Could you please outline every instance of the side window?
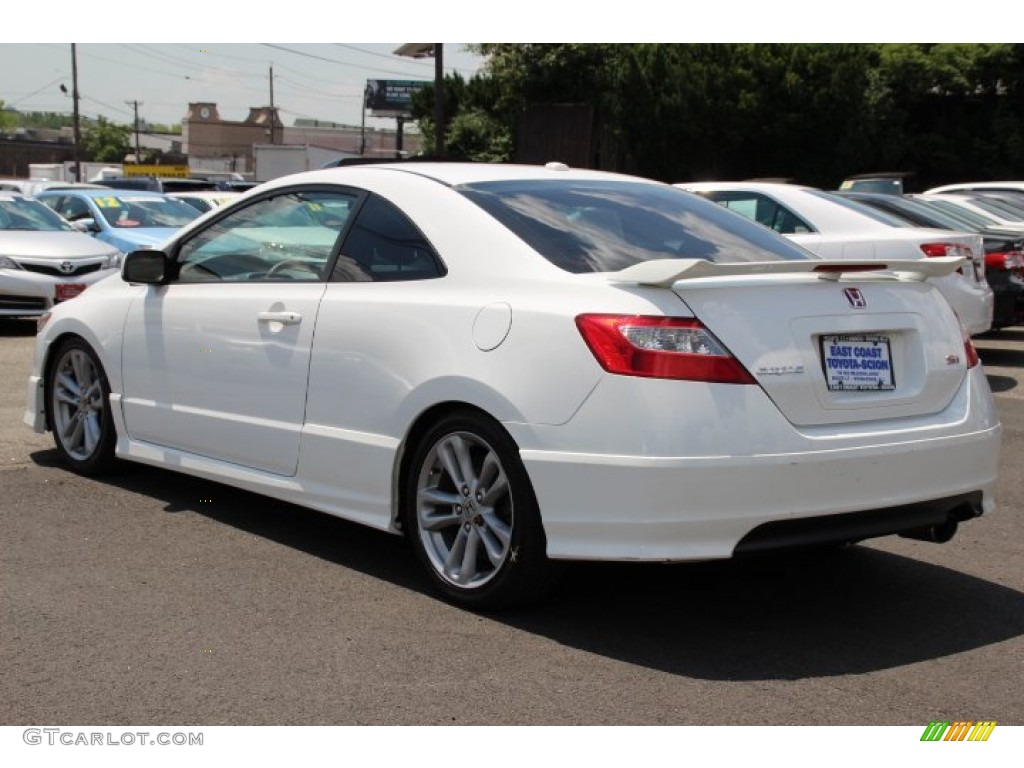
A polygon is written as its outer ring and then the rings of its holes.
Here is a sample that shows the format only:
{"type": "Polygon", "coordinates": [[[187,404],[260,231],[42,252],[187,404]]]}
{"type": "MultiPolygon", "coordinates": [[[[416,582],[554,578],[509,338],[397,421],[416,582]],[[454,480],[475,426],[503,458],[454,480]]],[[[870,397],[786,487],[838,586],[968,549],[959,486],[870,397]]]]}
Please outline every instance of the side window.
{"type": "Polygon", "coordinates": [[[442,276],[444,272],[439,259],[431,246],[417,228],[396,206],[380,197],[371,194],[358,213],[344,242],[337,262],[331,276],[331,281],[395,281],[428,279],[442,276]]]}
{"type": "Polygon", "coordinates": [[[711,191],[704,193],[706,197],[728,208],[781,234],[810,233],[813,229],[794,213],[768,196],[754,192],[730,191],[711,191]]]}
{"type": "Polygon", "coordinates": [[[66,219],[70,221],[80,220],[86,218],[93,218],[94,214],[84,200],[74,197],[65,197],[60,200],[56,210],[66,219]]]}
{"type": "Polygon", "coordinates": [[[283,192],[279,195],[254,202],[214,222],[183,243],[177,254],[179,269],[177,282],[260,282],[297,281],[314,282],[324,280],[336,244],[358,199],[357,195],[340,192],[283,192]]]}

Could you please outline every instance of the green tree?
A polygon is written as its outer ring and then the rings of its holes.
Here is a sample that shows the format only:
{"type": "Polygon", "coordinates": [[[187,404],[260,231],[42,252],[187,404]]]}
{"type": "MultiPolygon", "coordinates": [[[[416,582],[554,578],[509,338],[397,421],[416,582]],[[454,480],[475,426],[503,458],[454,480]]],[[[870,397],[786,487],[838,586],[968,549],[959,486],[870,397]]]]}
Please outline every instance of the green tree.
{"type": "Polygon", "coordinates": [[[920,185],[972,178],[1007,178],[1024,172],[1024,133],[1020,127],[1024,118],[1024,46],[1017,44],[891,44],[879,46],[880,60],[871,88],[873,140],[886,167],[917,172],[920,185]]]}
{"type": "MultiPolygon", "coordinates": [[[[494,110],[495,81],[489,78],[476,76],[467,81],[456,73],[445,77],[444,85],[446,134],[445,147],[450,157],[486,162],[503,162],[512,158],[512,136],[509,121],[494,110]]],[[[413,116],[417,121],[423,140],[424,154],[434,154],[436,130],[434,115],[435,95],[433,85],[428,85],[413,95],[413,116]]]]}
{"type": "MultiPolygon", "coordinates": [[[[478,44],[471,47],[487,58],[482,73],[468,83],[446,80],[447,146],[469,146],[480,157],[503,156],[503,152],[480,152],[480,147],[512,146],[520,114],[534,105],[583,104],[593,109],[601,166],[669,181],[711,178],[786,177],[829,188],[850,173],[885,170],[917,171],[919,185],[968,178],[1010,178],[1024,173],[1024,44],[732,44],[478,44]]],[[[419,112],[424,132],[432,137],[431,109],[419,112]]]]}
{"type": "Polygon", "coordinates": [[[14,110],[6,107],[4,100],[0,99],[0,130],[7,131],[17,127],[18,123],[17,119],[18,113],[14,110]]]}
{"type": "Polygon", "coordinates": [[[129,150],[131,129],[127,126],[116,125],[108,121],[102,115],[83,132],[82,143],[83,151],[86,157],[96,162],[122,162],[125,155],[129,150]]]}

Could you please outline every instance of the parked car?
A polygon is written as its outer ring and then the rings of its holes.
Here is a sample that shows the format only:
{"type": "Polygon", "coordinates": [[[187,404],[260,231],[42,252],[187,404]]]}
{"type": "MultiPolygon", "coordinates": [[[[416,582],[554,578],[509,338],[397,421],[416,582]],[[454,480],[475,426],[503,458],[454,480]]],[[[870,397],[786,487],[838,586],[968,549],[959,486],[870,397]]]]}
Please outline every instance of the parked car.
{"type": "Polygon", "coordinates": [[[959,273],[936,280],[938,288],[950,303],[971,336],[991,330],[994,305],[993,294],[984,277],[984,251],[980,235],[935,229],[908,228],[902,220],[871,208],[817,189],[792,185],[734,182],[678,183],[682,188],[699,194],[774,230],[822,257],[857,259],[890,258],[919,259],[953,255],[966,257],[970,266],[959,273]]]}
{"type": "Polygon", "coordinates": [[[841,196],[868,205],[900,218],[915,226],[977,233],[982,236],[985,253],[985,277],[993,291],[994,301],[992,330],[1024,323],[1024,233],[990,227],[984,220],[979,222],[968,217],[945,211],[924,200],[875,193],[837,192],[841,196]]]}
{"type": "Polygon", "coordinates": [[[896,534],[946,541],[958,524],[992,510],[1001,426],[977,354],[948,304],[925,278],[952,273],[964,259],[821,260],[767,229],[670,185],[607,173],[538,166],[441,164],[353,166],[285,176],[184,228],[162,248],[130,253],[121,280],[106,280],[41,321],[25,421],[36,430],[52,429],[58,452],[72,469],[88,475],[112,468],[115,456],[206,477],[407,536],[430,583],[447,599],[464,606],[491,607],[533,598],[553,583],[554,563],[570,559],[684,562],[896,534]]]}
{"type": "Polygon", "coordinates": [[[175,192],[213,190],[217,188],[217,182],[211,180],[173,177],[138,176],[124,176],[122,177],[108,177],[103,179],[102,184],[110,188],[128,190],[149,191],[167,194],[175,192]]]}
{"type": "Polygon", "coordinates": [[[924,194],[960,193],[967,192],[983,192],[987,191],[1004,192],[1024,192],[1024,181],[998,181],[994,182],[964,182],[939,186],[926,190],[924,194]]]}
{"type": "Polygon", "coordinates": [[[200,213],[204,213],[233,201],[240,196],[241,192],[211,190],[207,191],[173,192],[167,194],[170,198],[182,200],[197,209],[200,213]]]}
{"type": "Polygon", "coordinates": [[[909,172],[883,172],[879,173],[868,173],[849,176],[840,183],[839,191],[879,193],[894,196],[901,196],[907,191],[906,186],[908,179],[915,174],[909,172]]]}
{"type": "Polygon", "coordinates": [[[919,202],[955,218],[968,220],[981,227],[995,227],[1011,231],[1024,232],[1024,228],[1001,224],[996,217],[974,207],[964,205],[955,194],[919,194],[915,195],[906,195],[907,199],[919,202]]]}
{"type": "Polygon", "coordinates": [[[196,209],[184,202],[156,193],[141,191],[125,191],[102,188],[90,190],[77,189],[42,191],[37,198],[73,223],[78,223],[100,240],[109,243],[124,252],[160,245],[183,226],[201,215],[196,209]]]}
{"type": "Polygon", "coordinates": [[[998,226],[1018,230],[1024,230],[1024,212],[1014,206],[998,199],[983,194],[969,193],[943,193],[919,195],[913,196],[914,199],[921,199],[934,201],[943,200],[954,206],[983,216],[998,226]]]}
{"type": "Polygon", "coordinates": [[[22,179],[6,178],[0,180],[0,190],[15,191],[28,196],[35,196],[43,190],[66,189],[76,188],[83,189],[91,188],[95,189],[104,187],[98,184],[71,182],[43,179],[22,179]]]}
{"type": "Polygon", "coordinates": [[[96,281],[117,272],[121,255],[118,250],[80,232],[40,202],[15,192],[0,190],[0,316],[39,316],[61,301],[75,297],[96,281]]]}

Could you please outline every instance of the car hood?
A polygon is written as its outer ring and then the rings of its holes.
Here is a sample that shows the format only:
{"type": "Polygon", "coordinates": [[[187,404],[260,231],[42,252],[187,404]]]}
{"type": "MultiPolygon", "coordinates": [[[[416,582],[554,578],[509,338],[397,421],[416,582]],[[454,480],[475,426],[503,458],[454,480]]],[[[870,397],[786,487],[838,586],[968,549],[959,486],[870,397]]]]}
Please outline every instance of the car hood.
{"type": "Polygon", "coordinates": [[[178,228],[122,228],[108,230],[108,236],[111,241],[119,244],[124,244],[129,247],[121,249],[126,251],[135,248],[147,248],[161,245],[171,238],[178,230],[178,228]]]}
{"type": "Polygon", "coordinates": [[[99,241],[92,237],[78,232],[64,231],[17,231],[5,230],[0,232],[0,255],[15,257],[48,258],[61,259],[72,258],[105,257],[112,253],[111,245],[99,241]]]}

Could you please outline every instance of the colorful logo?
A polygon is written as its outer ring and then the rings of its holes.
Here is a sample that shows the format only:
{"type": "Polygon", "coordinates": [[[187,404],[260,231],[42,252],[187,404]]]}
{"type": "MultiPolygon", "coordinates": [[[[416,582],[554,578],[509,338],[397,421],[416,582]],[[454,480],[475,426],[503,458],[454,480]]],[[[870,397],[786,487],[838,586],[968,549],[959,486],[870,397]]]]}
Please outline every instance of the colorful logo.
{"type": "Polygon", "coordinates": [[[998,722],[995,721],[956,721],[952,722],[944,721],[934,721],[929,723],[921,737],[920,741],[987,741],[998,722]]]}

